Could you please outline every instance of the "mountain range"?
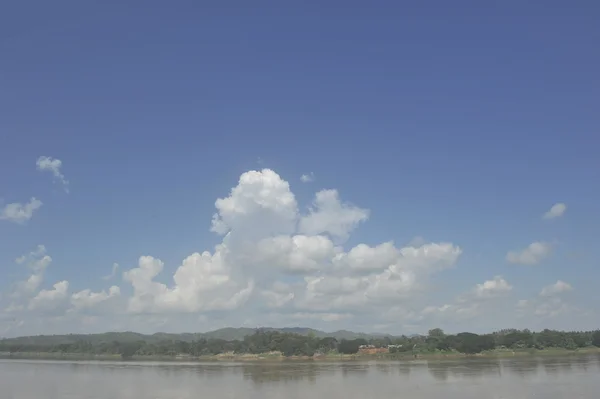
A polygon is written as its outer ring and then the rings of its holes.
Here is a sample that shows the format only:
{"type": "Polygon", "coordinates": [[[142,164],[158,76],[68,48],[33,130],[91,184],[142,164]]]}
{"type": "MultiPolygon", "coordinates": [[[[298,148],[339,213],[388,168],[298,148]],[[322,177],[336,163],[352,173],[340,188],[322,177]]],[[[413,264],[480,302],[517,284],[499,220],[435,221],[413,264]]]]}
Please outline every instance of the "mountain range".
{"type": "MultiPolygon", "coordinates": [[[[152,334],[144,334],[133,332],[110,332],[94,334],[79,334],[47,335],[29,336],[1,339],[5,343],[57,345],[73,343],[79,341],[88,341],[92,343],[99,342],[110,342],[114,341],[123,342],[133,342],[142,340],[148,343],[154,343],[167,340],[170,341],[182,341],[189,342],[203,338],[208,339],[243,340],[245,336],[253,334],[257,329],[244,327],[238,328],[233,328],[229,327],[203,333],[167,333],[159,332],[152,334]]],[[[355,332],[344,330],[329,332],[303,327],[289,327],[283,328],[265,327],[261,327],[262,330],[307,335],[311,334],[318,338],[329,337],[333,337],[338,340],[363,338],[367,339],[374,338],[379,338],[392,335],[386,334],[372,334],[355,332]]]]}

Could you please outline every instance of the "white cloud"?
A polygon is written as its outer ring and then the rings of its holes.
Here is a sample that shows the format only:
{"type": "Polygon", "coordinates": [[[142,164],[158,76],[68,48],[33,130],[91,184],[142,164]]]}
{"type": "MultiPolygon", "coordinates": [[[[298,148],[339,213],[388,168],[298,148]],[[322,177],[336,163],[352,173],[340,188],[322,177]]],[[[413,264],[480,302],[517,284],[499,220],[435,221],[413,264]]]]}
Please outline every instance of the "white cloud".
{"type": "Polygon", "coordinates": [[[572,286],[569,284],[560,280],[559,280],[554,284],[550,285],[543,288],[540,293],[540,296],[545,296],[545,297],[559,294],[570,291],[572,290],[572,286]]]}
{"type": "Polygon", "coordinates": [[[0,220],[6,220],[21,224],[22,224],[29,220],[33,217],[34,212],[40,208],[43,203],[39,200],[34,197],[32,197],[28,203],[14,203],[6,204],[0,211],[0,220]]]}
{"type": "Polygon", "coordinates": [[[48,311],[53,310],[60,306],[67,298],[68,294],[69,282],[65,280],[66,281],[61,281],[53,285],[53,289],[49,290],[41,290],[35,297],[30,300],[28,307],[29,310],[43,310],[48,311]]]}
{"type": "Polygon", "coordinates": [[[337,254],[333,260],[335,267],[344,271],[367,272],[380,271],[396,263],[402,255],[400,250],[395,247],[393,242],[386,242],[374,247],[369,246],[365,244],[359,244],[346,253],[344,252],[337,254]]]}
{"type": "Polygon", "coordinates": [[[119,297],[121,294],[120,288],[117,286],[111,286],[108,291],[92,292],[89,288],[78,292],[71,295],[70,301],[72,305],[74,310],[80,310],[95,307],[111,299],[119,297]]]}
{"type": "Polygon", "coordinates": [[[429,320],[435,323],[457,321],[464,321],[488,314],[494,314],[494,310],[503,302],[499,299],[506,297],[512,291],[513,287],[501,276],[496,276],[491,279],[475,285],[472,289],[460,295],[451,303],[447,303],[440,306],[427,306],[420,311],[420,320],[429,320]]]}
{"type": "Polygon", "coordinates": [[[43,281],[43,277],[42,273],[37,273],[29,276],[28,279],[18,284],[19,292],[30,293],[35,292],[40,286],[43,281]]]}
{"type": "Polygon", "coordinates": [[[133,313],[187,312],[234,309],[244,303],[253,291],[254,284],[251,279],[243,282],[234,278],[230,266],[226,264],[224,257],[228,249],[223,245],[219,245],[213,254],[207,251],[201,254],[195,253],[186,258],[173,276],[174,285],[171,287],[153,280],[162,270],[164,265],[162,261],[149,256],[142,256],[139,260],[139,266],[124,273],[124,279],[132,284],[134,291],[133,296],[129,299],[128,310],[133,313]]]}
{"type": "Polygon", "coordinates": [[[313,236],[299,235],[290,236],[282,235],[266,238],[258,242],[254,263],[258,265],[268,265],[275,268],[292,272],[307,272],[319,270],[327,265],[337,251],[331,240],[324,236],[318,235],[313,236]]]}
{"type": "MultiPolygon", "coordinates": [[[[292,326],[305,325],[326,330],[347,329],[367,331],[382,329],[392,333],[425,332],[428,327],[451,326],[455,329],[468,330],[475,324],[466,324],[477,316],[477,327],[482,330],[505,327],[514,317],[516,299],[509,301],[512,287],[503,277],[497,276],[467,289],[463,295],[452,294],[451,300],[444,298],[446,290],[435,290],[436,274],[456,266],[464,250],[452,242],[428,242],[421,238],[411,241],[408,245],[398,246],[392,241],[343,244],[355,228],[369,218],[369,211],[342,201],[336,189],[317,192],[311,209],[301,212],[289,184],[271,169],[244,173],[228,195],[215,201],[216,212],[209,229],[218,234],[220,242],[209,251],[191,253],[173,270],[156,257],[145,255],[123,272],[124,285],[90,289],[82,286],[72,293],[66,280],[40,291],[45,271],[52,260],[42,245],[15,261],[29,269],[29,275],[18,284],[20,296],[11,297],[11,303],[0,302],[0,319],[5,315],[26,322],[18,331],[32,333],[73,332],[73,326],[82,329],[155,331],[166,328],[182,331],[199,331],[226,326],[292,326]],[[511,310],[501,313],[505,304],[510,304],[511,310]],[[441,305],[425,306],[433,302],[441,305]]],[[[524,250],[512,253],[511,260],[527,264],[536,263],[550,252],[550,244],[534,243],[524,250]]],[[[550,308],[545,302],[556,297],[537,296],[522,303],[520,313],[545,321],[550,308]]],[[[105,280],[113,279],[120,267],[116,263],[105,280]]],[[[444,288],[453,289],[454,280],[443,280],[444,288]]]]}
{"type": "Polygon", "coordinates": [[[367,220],[369,216],[369,210],[360,208],[352,205],[343,203],[339,200],[339,196],[337,190],[322,190],[317,193],[314,200],[313,207],[309,210],[309,214],[304,216],[300,220],[299,231],[304,234],[311,235],[327,233],[335,240],[342,241],[346,240],[351,232],[356,228],[358,224],[367,220]]]}
{"type": "MultiPolygon", "coordinates": [[[[27,263],[31,267],[37,265],[39,266],[39,262],[43,260],[43,259],[46,254],[46,247],[41,244],[36,247],[36,249],[25,255],[21,256],[14,260],[18,264],[22,264],[27,263]]],[[[45,264],[45,261],[41,262],[45,264]]]]}
{"type": "Polygon", "coordinates": [[[428,318],[433,318],[438,322],[445,319],[460,320],[470,319],[480,315],[482,311],[480,303],[475,301],[473,302],[461,302],[459,301],[455,304],[446,304],[439,306],[428,306],[421,310],[421,320],[428,318]]]}
{"type": "Polygon", "coordinates": [[[509,251],[506,256],[506,260],[511,263],[517,264],[528,265],[534,265],[540,262],[549,255],[552,249],[551,244],[543,242],[534,242],[524,249],[519,251],[509,251]]]}
{"type": "Polygon", "coordinates": [[[281,308],[285,306],[296,297],[293,291],[293,287],[288,284],[281,282],[275,282],[270,289],[261,291],[261,296],[265,301],[267,307],[272,308],[281,308]]]}
{"type": "Polygon", "coordinates": [[[406,300],[420,289],[430,275],[455,264],[462,251],[459,247],[446,243],[439,244],[431,243],[418,248],[410,247],[391,249],[389,243],[378,247],[381,253],[377,254],[377,249],[369,248],[368,253],[379,266],[371,268],[365,266],[355,254],[365,250],[362,246],[353,248],[347,253],[338,254],[334,259],[337,266],[332,273],[305,277],[305,283],[302,291],[296,292],[294,304],[296,308],[323,311],[332,309],[341,310],[354,310],[380,306],[402,300],[406,300]],[[365,276],[352,276],[357,271],[366,272],[365,276]],[[397,254],[396,258],[392,259],[391,254],[397,254]],[[355,271],[350,268],[355,265],[355,271]]]}
{"type": "Polygon", "coordinates": [[[134,292],[128,300],[128,311],[136,313],[196,312],[237,309],[252,300],[253,306],[281,309],[289,308],[295,312],[340,313],[340,309],[365,308],[408,297],[426,281],[429,275],[453,265],[461,254],[461,249],[451,243],[431,243],[416,247],[396,248],[392,242],[371,246],[360,244],[346,252],[323,233],[335,238],[346,237],[359,222],[366,220],[369,211],[341,202],[336,190],[327,190],[317,193],[313,208],[304,216],[299,213],[295,198],[287,183],[272,170],[245,172],[228,197],[216,200],[217,213],[213,216],[212,230],[225,236],[214,252],[196,253],[187,258],[177,270],[170,285],[159,281],[164,266],[161,260],[148,256],[141,256],[138,267],[125,272],[124,279],[132,284],[134,292]],[[291,284],[280,280],[291,273],[305,275],[291,284]]]}
{"type": "Polygon", "coordinates": [[[543,219],[553,219],[559,217],[563,215],[567,208],[566,204],[562,203],[557,203],[552,206],[550,210],[546,212],[543,216],[543,219]]]}
{"type": "Polygon", "coordinates": [[[38,245],[35,250],[25,255],[19,257],[14,261],[18,264],[25,265],[31,272],[30,276],[27,279],[16,284],[16,290],[13,294],[13,297],[17,297],[31,294],[37,290],[43,281],[45,271],[52,261],[52,258],[46,253],[46,249],[44,245],[38,245]]]}
{"type": "Polygon", "coordinates": [[[117,263],[113,263],[112,267],[111,272],[110,274],[102,277],[103,280],[109,280],[115,277],[117,272],[119,268],[119,264],[117,263]]]}
{"type": "Polygon", "coordinates": [[[69,183],[64,176],[61,171],[62,161],[58,159],[46,156],[41,156],[37,159],[36,164],[37,170],[42,171],[46,171],[51,172],[55,179],[59,181],[63,186],[64,190],[68,193],[69,189],[69,183]]]}
{"type": "Polygon", "coordinates": [[[302,174],[300,178],[301,182],[306,183],[313,182],[315,179],[314,173],[312,172],[308,174],[302,174]]]}
{"type": "Polygon", "coordinates": [[[474,291],[476,298],[490,298],[500,296],[505,294],[511,291],[513,287],[504,279],[500,276],[495,276],[492,280],[488,280],[481,284],[477,284],[474,291]]]}
{"type": "Polygon", "coordinates": [[[218,211],[213,217],[211,230],[222,235],[235,230],[237,234],[267,236],[278,234],[288,234],[294,231],[297,221],[297,203],[294,195],[290,190],[289,183],[284,180],[277,174],[268,168],[261,171],[252,171],[242,174],[236,187],[232,189],[229,197],[217,199],[215,205],[218,211]]]}

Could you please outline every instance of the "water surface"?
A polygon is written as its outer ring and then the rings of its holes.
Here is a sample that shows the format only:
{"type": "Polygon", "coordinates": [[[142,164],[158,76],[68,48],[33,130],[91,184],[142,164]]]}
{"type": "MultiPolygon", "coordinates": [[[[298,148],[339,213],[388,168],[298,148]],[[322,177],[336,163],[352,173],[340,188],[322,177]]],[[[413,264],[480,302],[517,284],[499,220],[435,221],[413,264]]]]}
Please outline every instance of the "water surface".
{"type": "Polygon", "coordinates": [[[394,362],[298,362],[294,361],[271,363],[163,363],[137,362],[91,362],[0,360],[0,398],[5,399],[84,399],[135,399],[248,398],[252,399],[293,398],[347,398],[351,399],[388,398],[501,399],[541,398],[548,399],[597,399],[600,391],[600,354],[549,358],[474,359],[438,362],[434,361],[394,362]]]}

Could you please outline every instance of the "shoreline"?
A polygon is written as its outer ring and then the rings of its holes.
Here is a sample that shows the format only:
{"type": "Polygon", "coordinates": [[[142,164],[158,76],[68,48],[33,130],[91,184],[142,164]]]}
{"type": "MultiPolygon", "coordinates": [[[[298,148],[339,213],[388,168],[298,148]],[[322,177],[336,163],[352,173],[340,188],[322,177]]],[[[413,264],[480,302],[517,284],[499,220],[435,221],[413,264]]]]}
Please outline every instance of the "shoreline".
{"type": "Polygon", "coordinates": [[[555,348],[540,350],[496,350],[474,354],[465,354],[456,352],[446,353],[420,353],[416,355],[412,353],[400,354],[357,354],[353,355],[341,354],[327,354],[319,356],[299,356],[285,357],[279,354],[231,354],[209,355],[194,357],[182,355],[176,356],[163,356],[145,355],[123,358],[118,354],[104,354],[100,355],[79,353],[35,352],[18,352],[12,353],[0,352],[0,359],[31,360],[95,361],[132,361],[147,362],[158,361],[167,363],[172,362],[259,362],[320,361],[341,362],[354,361],[420,361],[424,360],[435,361],[470,359],[482,359],[528,357],[600,354],[600,347],[588,347],[574,350],[555,348]]]}

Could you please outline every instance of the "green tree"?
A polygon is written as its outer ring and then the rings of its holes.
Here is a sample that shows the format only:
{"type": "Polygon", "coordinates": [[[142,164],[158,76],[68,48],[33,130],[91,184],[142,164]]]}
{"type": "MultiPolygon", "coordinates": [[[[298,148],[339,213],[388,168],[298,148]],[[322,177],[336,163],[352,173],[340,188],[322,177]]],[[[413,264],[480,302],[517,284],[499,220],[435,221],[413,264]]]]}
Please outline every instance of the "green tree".
{"type": "Polygon", "coordinates": [[[357,353],[361,345],[366,345],[368,344],[366,340],[362,339],[347,340],[343,339],[339,344],[338,346],[338,350],[340,353],[347,354],[353,354],[357,353]]]}
{"type": "Polygon", "coordinates": [[[129,343],[125,343],[120,345],[119,353],[123,359],[128,359],[132,357],[141,347],[141,343],[137,342],[131,342],[129,343]]]}
{"type": "Polygon", "coordinates": [[[319,350],[323,352],[326,352],[334,350],[337,348],[338,342],[334,337],[327,337],[320,339],[317,344],[318,351],[319,350]]]}
{"type": "Polygon", "coordinates": [[[430,350],[446,350],[450,348],[445,341],[446,336],[443,330],[439,328],[436,328],[429,330],[426,340],[427,348],[430,350]]]}
{"type": "Polygon", "coordinates": [[[443,330],[440,328],[433,328],[435,329],[430,329],[428,333],[428,338],[434,338],[440,340],[444,339],[445,338],[445,334],[443,330]]]}
{"type": "Polygon", "coordinates": [[[483,335],[481,336],[477,334],[467,332],[456,334],[455,349],[462,353],[469,354],[474,354],[479,353],[484,350],[492,349],[494,346],[494,338],[490,335],[483,335]]]}

